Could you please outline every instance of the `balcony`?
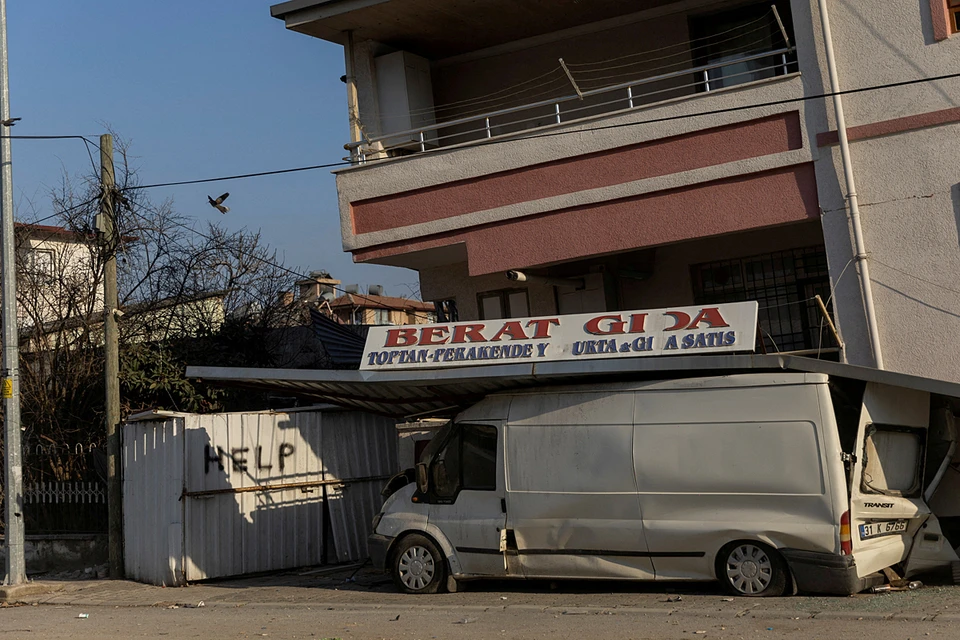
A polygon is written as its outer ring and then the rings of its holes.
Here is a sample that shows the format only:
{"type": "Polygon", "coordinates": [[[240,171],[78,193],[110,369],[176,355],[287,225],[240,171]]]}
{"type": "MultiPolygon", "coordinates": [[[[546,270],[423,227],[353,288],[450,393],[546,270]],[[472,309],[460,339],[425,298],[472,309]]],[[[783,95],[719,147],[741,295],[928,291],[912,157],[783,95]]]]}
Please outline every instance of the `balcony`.
{"type": "Polygon", "coordinates": [[[596,3],[560,0],[542,22],[529,15],[537,0],[403,0],[296,0],[273,9],[289,28],[344,44],[357,107],[349,149],[353,166],[336,171],[343,245],[355,260],[425,270],[455,267],[472,277],[491,277],[504,270],[562,264],[698,239],[808,222],[819,215],[800,68],[812,64],[808,25],[803,25],[798,48],[788,0],[642,0],[596,3]]]}
{"type": "Polygon", "coordinates": [[[364,163],[368,160],[422,153],[438,148],[476,143],[550,126],[568,124],[605,115],[617,115],[669,100],[705,93],[796,72],[797,66],[794,46],[785,46],[768,50],[728,55],[721,61],[605,85],[606,78],[595,78],[596,70],[580,69],[562,62],[553,71],[525,83],[532,85],[515,93],[537,95],[536,91],[546,85],[566,82],[568,93],[509,107],[490,110],[476,109],[480,112],[455,118],[437,108],[409,114],[408,119],[435,122],[417,127],[371,136],[364,136],[363,140],[344,145],[352,151],[351,159],[364,163]]]}
{"type": "Polygon", "coordinates": [[[293,0],[272,7],[273,15],[284,20],[287,28],[345,45],[349,74],[357,93],[359,133],[346,146],[354,161],[411,155],[440,148],[463,145],[638,109],[649,105],[792,73],[797,70],[790,0],[606,0],[600,4],[573,0],[552,0],[549,12],[539,0],[312,0],[293,0]]]}

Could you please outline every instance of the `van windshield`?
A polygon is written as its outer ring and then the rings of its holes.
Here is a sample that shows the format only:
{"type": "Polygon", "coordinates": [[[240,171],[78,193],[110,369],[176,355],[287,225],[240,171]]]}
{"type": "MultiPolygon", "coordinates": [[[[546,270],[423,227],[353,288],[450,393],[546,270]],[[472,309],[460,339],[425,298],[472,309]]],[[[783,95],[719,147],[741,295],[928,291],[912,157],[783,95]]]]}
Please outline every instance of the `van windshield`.
{"type": "Polygon", "coordinates": [[[447,439],[452,429],[452,419],[442,426],[436,433],[422,453],[419,462],[429,464],[447,439]]]}

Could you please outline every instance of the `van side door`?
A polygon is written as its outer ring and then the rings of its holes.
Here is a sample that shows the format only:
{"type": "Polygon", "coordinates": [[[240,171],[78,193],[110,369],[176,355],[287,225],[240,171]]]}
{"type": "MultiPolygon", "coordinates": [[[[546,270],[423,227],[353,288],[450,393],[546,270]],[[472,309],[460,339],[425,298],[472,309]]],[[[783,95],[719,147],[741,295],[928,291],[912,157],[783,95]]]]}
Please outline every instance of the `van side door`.
{"type": "Polygon", "coordinates": [[[496,577],[506,575],[504,559],[500,549],[501,532],[506,520],[503,469],[503,457],[499,424],[456,423],[447,440],[430,463],[430,493],[424,497],[428,503],[428,526],[436,526],[455,550],[463,575],[496,577]]]}
{"type": "Polygon", "coordinates": [[[865,389],[857,440],[851,486],[850,533],[853,550],[860,578],[901,562],[910,550],[914,537],[931,512],[922,499],[925,451],[927,442],[930,406],[930,397],[928,393],[869,382],[865,389]]]}
{"type": "Polygon", "coordinates": [[[550,578],[599,578],[654,579],[654,573],[639,507],[633,463],[633,392],[569,392],[520,395],[511,403],[510,420],[504,428],[508,513],[507,550],[517,555],[525,577],[550,578]]]}

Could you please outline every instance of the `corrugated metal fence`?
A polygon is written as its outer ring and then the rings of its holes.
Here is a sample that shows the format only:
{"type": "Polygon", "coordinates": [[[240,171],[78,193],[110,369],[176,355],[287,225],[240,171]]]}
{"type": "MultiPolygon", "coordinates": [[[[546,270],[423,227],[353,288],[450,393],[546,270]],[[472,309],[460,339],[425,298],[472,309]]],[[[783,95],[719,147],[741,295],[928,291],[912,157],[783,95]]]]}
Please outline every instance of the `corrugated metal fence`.
{"type": "Polygon", "coordinates": [[[382,504],[379,488],[398,468],[395,425],[392,419],[353,411],[325,409],[284,412],[242,413],[208,415],[174,414],[140,416],[124,425],[124,515],[125,561],[127,576],[147,583],[171,585],[201,579],[327,563],[354,561],[367,557],[366,537],[370,534],[370,522],[382,504]]]}

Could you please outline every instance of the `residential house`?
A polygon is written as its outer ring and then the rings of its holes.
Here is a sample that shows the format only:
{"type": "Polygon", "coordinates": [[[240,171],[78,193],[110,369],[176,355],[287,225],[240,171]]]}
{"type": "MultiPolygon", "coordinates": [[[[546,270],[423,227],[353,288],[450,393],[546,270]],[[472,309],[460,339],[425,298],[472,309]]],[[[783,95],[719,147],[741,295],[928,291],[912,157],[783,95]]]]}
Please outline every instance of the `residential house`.
{"type": "Polygon", "coordinates": [[[332,278],[326,271],[315,271],[310,273],[310,277],[297,281],[298,301],[308,307],[314,307],[325,316],[343,325],[381,325],[424,324],[436,321],[435,304],[411,299],[383,295],[384,289],[379,285],[370,285],[366,294],[361,294],[359,285],[353,284],[341,285],[341,280],[332,278]]]}
{"type": "Polygon", "coordinates": [[[960,131],[960,78],[931,79],[956,72],[960,51],[958,0],[888,0],[868,3],[833,0],[556,0],[549,5],[531,0],[291,0],[271,7],[289,29],[344,46],[352,166],[336,171],[343,245],[356,261],[417,269],[424,298],[458,309],[460,320],[758,300],[763,349],[832,356],[847,362],[958,381],[955,340],[960,331],[960,291],[952,276],[960,270],[960,182],[956,139],[960,131]],[[840,339],[835,339],[815,297],[819,296],[835,319],[840,339]],[[847,91],[838,102],[827,93],[847,91]]]}
{"type": "Polygon", "coordinates": [[[329,302],[329,308],[333,317],[343,324],[364,325],[387,325],[428,324],[436,321],[434,303],[427,303],[417,300],[374,294],[347,293],[329,302]]]}
{"type": "Polygon", "coordinates": [[[15,227],[17,243],[18,293],[18,323],[22,328],[103,312],[103,281],[96,265],[97,252],[94,237],[56,226],[17,223],[15,227]]]}

